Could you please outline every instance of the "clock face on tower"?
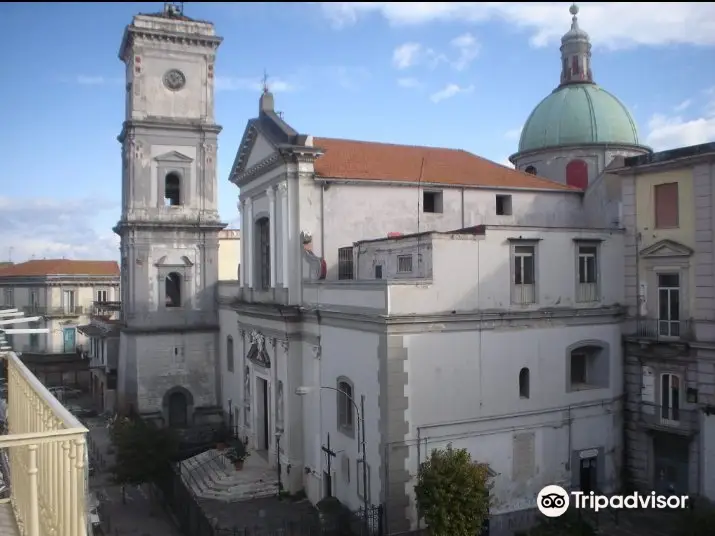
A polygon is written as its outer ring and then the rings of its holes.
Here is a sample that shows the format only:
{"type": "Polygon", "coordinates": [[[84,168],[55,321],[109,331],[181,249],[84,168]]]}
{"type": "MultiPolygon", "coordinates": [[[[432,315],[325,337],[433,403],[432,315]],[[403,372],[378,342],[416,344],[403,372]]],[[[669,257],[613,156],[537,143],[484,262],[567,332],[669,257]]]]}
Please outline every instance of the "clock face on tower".
{"type": "Polygon", "coordinates": [[[185,85],[186,81],[185,75],[180,71],[176,69],[171,69],[164,74],[163,81],[164,85],[170,90],[174,91],[178,91],[182,89],[185,85]]]}

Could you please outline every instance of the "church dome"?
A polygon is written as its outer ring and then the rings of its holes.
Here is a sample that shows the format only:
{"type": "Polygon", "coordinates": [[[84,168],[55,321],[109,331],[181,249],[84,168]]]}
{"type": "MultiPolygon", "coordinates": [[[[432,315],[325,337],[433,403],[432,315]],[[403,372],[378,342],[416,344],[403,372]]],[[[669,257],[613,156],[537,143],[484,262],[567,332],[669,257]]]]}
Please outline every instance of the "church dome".
{"type": "Polygon", "coordinates": [[[559,87],[539,103],[530,115],[523,128],[518,149],[520,153],[554,147],[565,146],[600,144],[640,145],[636,123],[623,103],[610,93],[594,83],[571,83],[559,87]]]}

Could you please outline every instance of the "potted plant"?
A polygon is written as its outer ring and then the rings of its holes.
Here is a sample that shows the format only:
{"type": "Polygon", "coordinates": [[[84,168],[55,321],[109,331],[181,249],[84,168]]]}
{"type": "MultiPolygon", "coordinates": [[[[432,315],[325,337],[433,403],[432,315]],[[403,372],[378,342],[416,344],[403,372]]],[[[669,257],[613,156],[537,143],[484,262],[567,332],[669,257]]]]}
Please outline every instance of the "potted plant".
{"type": "Polygon", "coordinates": [[[236,470],[242,470],[245,459],[248,457],[248,451],[246,445],[243,441],[237,439],[232,442],[230,446],[225,453],[228,459],[233,463],[236,470]]]}

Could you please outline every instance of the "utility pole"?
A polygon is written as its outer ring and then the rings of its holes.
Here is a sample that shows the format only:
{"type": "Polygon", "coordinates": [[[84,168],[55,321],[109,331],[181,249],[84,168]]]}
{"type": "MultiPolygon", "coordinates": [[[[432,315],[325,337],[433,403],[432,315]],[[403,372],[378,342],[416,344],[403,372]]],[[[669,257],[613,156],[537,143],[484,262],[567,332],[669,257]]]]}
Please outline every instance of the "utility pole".
{"type": "Polygon", "coordinates": [[[327,434],[327,445],[322,446],[322,451],[326,454],[327,460],[327,472],[328,476],[327,480],[328,484],[327,496],[332,498],[332,459],[337,456],[335,451],[331,450],[330,443],[330,436],[331,435],[327,434]]]}

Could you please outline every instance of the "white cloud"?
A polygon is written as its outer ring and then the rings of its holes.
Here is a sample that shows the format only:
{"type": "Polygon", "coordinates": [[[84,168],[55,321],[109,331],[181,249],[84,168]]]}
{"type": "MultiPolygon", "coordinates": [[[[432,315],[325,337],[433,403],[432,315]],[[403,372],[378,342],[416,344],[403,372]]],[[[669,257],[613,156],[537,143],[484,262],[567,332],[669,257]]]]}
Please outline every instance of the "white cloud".
{"type": "Polygon", "coordinates": [[[455,56],[452,60],[447,55],[432,48],[427,48],[418,43],[410,42],[402,44],[393,51],[392,64],[399,70],[403,70],[420,65],[425,65],[432,70],[442,64],[449,64],[456,70],[461,71],[467,68],[478,55],[480,46],[475,37],[470,33],[465,33],[451,40],[449,44],[451,48],[455,50],[455,56]]]}
{"type": "Polygon", "coordinates": [[[419,56],[422,51],[422,46],[418,43],[414,43],[406,43],[396,48],[393,53],[393,63],[397,69],[403,70],[413,66],[419,61],[419,56]]]}
{"type": "Polygon", "coordinates": [[[523,126],[521,127],[509,130],[505,133],[505,138],[507,139],[514,140],[519,139],[520,136],[523,129],[523,126]]]}
{"type": "Polygon", "coordinates": [[[416,88],[421,86],[420,82],[417,79],[413,78],[400,78],[397,80],[397,84],[401,87],[406,88],[416,88]]]}
{"type": "MultiPolygon", "coordinates": [[[[487,2],[483,3],[473,2],[320,2],[321,7],[326,16],[338,27],[356,23],[362,17],[375,13],[395,25],[418,25],[438,21],[457,21],[471,23],[480,23],[498,20],[529,33],[532,46],[544,46],[556,42],[568,29],[570,21],[566,3],[487,2]]],[[[675,2],[610,3],[590,2],[581,6],[580,18],[582,27],[590,34],[594,43],[614,49],[637,45],[691,44],[700,45],[715,45],[715,33],[713,25],[715,18],[715,3],[675,2]]]]}
{"type": "Polygon", "coordinates": [[[451,98],[459,94],[472,92],[474,90],[474,86],[462,87],[457,84],[452,83],[447,85],[442,89],[432,94],[429,98],[435,103],[437,103],[451,98]]]}
{"type": "MultiPolygon", "coordinates": [[[[240,91],[244,90],[258,92],[262,91],[263,87],[263,80],[259,78],[227,77],[217,76],[215,80],[215,87],[217,91],[240,91]]],[[[272,93],[283,93],[297,90],[297,86],[279,78],[268,79],[267,85],[272,93]]]]}
{"type": "Polygon", "coordinates": [[[689,118],[684,116],[683,112],[691,107],[692,100],[685,101],[674,108],[675,112],[673,115],[661,114],[653,114],[648,123],[648,134],[644,142],[655,150],[663,150],[715,141],[715,93],[712,89],[704,92],[707,98],[699,114],[695,114],[689,118]]]}
{"type": "Polygon", "coordinates": [[[509,161],[508,157],[506,157],[502,159],[498,162],[501,165],[511,169],[515,169],[514,165],[509,161]]]}
{"type": "Polygon", "coordinates": [[[455,69],[460,71],[465,69],[477,56],[480,49],[480,45],[471,33],[466,33],[453,39],[450,44],[459,51],[458,53],[458,57],[452,64],[455,69]]]}
{"type": "Polygon", "coordinates": [[[10,256],[14,262],[21,262],[33,258],[109,259],[114,260],[119,258],[119,238],[111,230],[108,224],[99,222],[99,220],[114,221],[119,215],[119,207],[112,203],[98,199],[61,200],[37,198],[14,198],[0,196],[0,227],[3,231],[0,235],[0,260],[5,260],[10,256]]]}
{"type": "Polygon", "coordinates": [[[102,76],[78,75],[75,79],[76,83],[81,85],[96,86],[102,85],[117,84],[122,82],[122,80],[118,78],[109,78],[102,76]]]}
{"type": "Polygon", "coordinates": [[[677,113],[682,112],[689,108],[692,103],[692,99],[687,99],[676,106],[675,105],[674,111],[677,113]]]}

